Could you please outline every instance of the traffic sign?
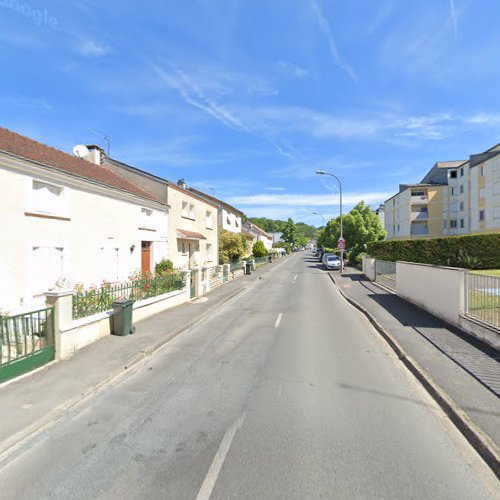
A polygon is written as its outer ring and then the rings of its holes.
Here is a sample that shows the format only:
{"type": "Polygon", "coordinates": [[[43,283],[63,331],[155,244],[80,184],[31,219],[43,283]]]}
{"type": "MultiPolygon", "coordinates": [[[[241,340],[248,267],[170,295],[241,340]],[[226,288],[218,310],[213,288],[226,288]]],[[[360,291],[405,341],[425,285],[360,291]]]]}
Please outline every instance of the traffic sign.
{"type": "Polygon", "coordinates": [[[344,239],[340,237],[337,243],[337,248],[340,250],[345,250],[346,248],[346,243],[344,239]]]}

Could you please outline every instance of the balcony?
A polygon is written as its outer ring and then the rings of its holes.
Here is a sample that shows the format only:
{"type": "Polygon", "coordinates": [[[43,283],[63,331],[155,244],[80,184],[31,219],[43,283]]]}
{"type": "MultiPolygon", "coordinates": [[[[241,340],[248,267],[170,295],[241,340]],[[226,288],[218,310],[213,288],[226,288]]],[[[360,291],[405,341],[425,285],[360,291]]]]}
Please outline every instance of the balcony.
{"type": "Polygon", "coordinates": [[[426,222],[416,222],[411,224],[411,236],[424,236],[429,235],[429,231],[428,226],[426,222]]]}
{"type": "Polygon", "coordinates": [[[412,194],[410,200],[411,204],[427,204],[429,200],[427,195],[425,194],[412,194]]]}
{"type": "Polygon", "coordinates": [[[429,215],[427,211],[412,211],[410,215],[410,220],[413,221],[419,221],[424,220],[422,221],[427,221],[429,217],[429,215]]]}

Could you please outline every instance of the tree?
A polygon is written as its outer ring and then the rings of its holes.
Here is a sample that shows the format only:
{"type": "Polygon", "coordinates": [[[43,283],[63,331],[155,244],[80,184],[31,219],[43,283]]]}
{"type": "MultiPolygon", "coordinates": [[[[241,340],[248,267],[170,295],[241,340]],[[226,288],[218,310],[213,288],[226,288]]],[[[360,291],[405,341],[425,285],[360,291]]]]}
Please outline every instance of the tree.
{"type": "Polygon", "coordinates": [[[221,264],[228,263],[232,260],[239,260],[247,253],[246,246],[246,239],[241,233],[235,233],[222,229],[219,232],[219,261],[221,264]]]}
{"type": "MultiPolygon", "coordinates": [[[[365,251],[367,243],[374,241],[379,241],[384,239],[386,235],[385,231],[382,227],[378,216],[372,211],[368,205],[361,201],[347,214],[343,218],[343,235],[346,242],[347,248],[350,252],[350,260],[354,260],[356,256],[365,251]]],[[[318,238],[318,245],[335,248],[337,247],[337,242],[340,236],[340,216],[335,219],[330,220],[320,234],[318,238]]]]}
{"type": "Polygon", "coordinates": [[[282,238],[284,242],[291,244],[289,245],[295,246],[297,242],[298,238],[297,228],[296,227],[292,219],[290,218],[289,217],[284,228],[282,232],[282,238]]]}
{"type": "Polygon", "coordinates": [[[253,256],[256,257],[263,257],[267,255],[267,251],[263,242],[259,240],[254,244],[253,249],[253,256]]]}

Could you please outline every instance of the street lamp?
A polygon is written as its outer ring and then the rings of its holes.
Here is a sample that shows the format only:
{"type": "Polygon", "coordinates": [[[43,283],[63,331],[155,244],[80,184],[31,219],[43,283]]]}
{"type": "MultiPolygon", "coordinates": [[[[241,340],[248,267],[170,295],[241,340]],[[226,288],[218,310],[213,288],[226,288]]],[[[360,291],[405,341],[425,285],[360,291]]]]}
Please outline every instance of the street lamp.
{"type": "Polygon", "coordinates": [[[325,227],[325,223],[324,216],[322,214],[315,212],[312,213],[312,214],[320,216],[322,219],[322,223],[323,227],[325,227]]]}
{"type": "MultiPolygon", "coordinates": [[[[315,175],[328,175],[333,177],[337,180],[339,184],[340,202],[340,239],[344,240],[343,239],[343,225],[342,202],[342,185],[340,179],[335,175],[331,173],[327,172],[323,170],[317,170],[315,175]]],[[[341,272],[343,271],[344,267],[344,257],[343,259],[344,250],[340,250],[341,254],[341,272]]]]}

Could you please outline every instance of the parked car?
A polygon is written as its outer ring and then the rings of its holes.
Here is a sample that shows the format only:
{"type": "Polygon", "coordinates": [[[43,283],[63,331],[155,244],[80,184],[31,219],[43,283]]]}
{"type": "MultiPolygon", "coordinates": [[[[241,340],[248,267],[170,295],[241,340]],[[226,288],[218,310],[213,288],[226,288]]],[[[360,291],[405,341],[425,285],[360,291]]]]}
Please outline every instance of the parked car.
{"type": "Polygon", "coordinates": [[[323,262],[324,266],[328,269],[334,269],[332,270],[340,269],[341,265],[341,262],[338,256],[334,254],[325,254],[323,258],[323,262]]]}

